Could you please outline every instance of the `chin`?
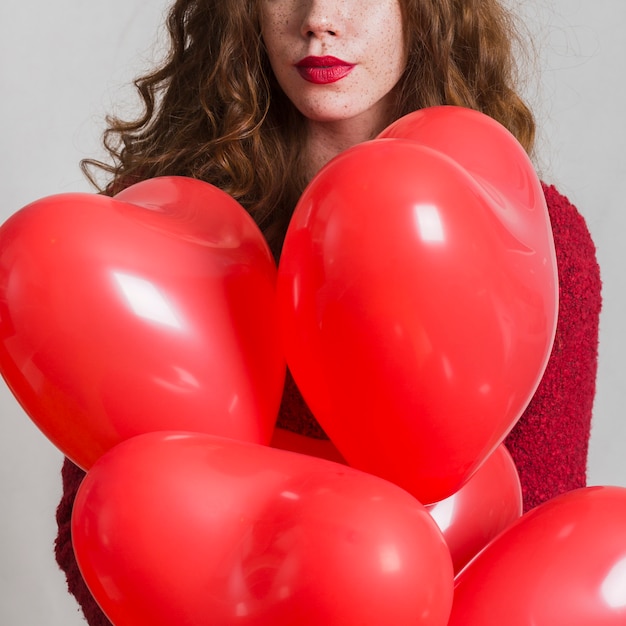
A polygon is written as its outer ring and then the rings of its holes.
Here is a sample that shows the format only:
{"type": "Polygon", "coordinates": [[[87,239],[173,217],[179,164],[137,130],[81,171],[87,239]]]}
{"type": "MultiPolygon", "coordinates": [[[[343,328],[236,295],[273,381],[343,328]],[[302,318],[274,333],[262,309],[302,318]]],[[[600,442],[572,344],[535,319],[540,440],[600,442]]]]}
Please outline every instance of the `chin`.
{"type": "Polygon", "coordinates": [[[332,123],[348,121],[359,117],[361,113],[360,111],[355,111],[341,107],[331,108],[323,107],[303,107],[299,109],[303,116],[310,121],[318,123],[332,123]]]}

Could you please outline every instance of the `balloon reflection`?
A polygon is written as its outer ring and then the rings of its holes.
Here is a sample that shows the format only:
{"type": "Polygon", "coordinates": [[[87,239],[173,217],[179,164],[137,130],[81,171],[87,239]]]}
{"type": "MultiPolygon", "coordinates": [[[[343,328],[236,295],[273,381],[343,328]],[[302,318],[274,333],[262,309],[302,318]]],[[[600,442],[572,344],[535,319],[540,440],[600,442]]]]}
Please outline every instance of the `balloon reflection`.
{"type": "Polygon", "coordinates": [[[430,204],[420,204],[415,205],[413,210],[416,225],[422,241],[428,243],[445,242],[445,234],[440,213],[436,205],[430,204]]]}
{"type": "Polygon", "coordinates": [[[615,563],[602,583],[600,588],[602,597],[608,606],[612,608],[617,609],[626,607],[626,557],[624,557],[616,563],[615,563]]]}
{"type": "Polygon", "coordinates": [[[396,545],[391,544],[381,546],[380,553],[380,559],[381,571],[385,573],[394,573],[402,570],[402,559],[396,545]]]}
{"type": "Polygon", "coordinates": [[[140,277],[120,272],[113,271],[112,275],[133,313],[142,318],[175,328],[180,329],[181,324],[172,305],[154,283],[140,277]]]}

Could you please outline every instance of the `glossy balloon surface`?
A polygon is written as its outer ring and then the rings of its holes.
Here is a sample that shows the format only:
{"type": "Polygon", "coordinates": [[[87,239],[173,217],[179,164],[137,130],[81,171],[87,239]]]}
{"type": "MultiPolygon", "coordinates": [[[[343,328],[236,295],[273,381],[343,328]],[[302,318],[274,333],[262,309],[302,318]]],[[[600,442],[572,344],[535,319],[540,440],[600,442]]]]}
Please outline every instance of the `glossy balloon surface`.
{"type": "Polygon", "coordinates": [[[285,361],[278,346],[275,309],[275,264],[263,237],[249,215],[231,197],[208,184],[182,177],[148,179],[111,198],[93,194],[63,194],[42,199],[19,211],[0,227],[0,368],[7,383],[28,414],[50,440],[79,465],[86,469],[106,450],[125,438],[147,431],[172,428],[213,433],[261,443],[269,443],[281,396],[285,361]]]}
{"type": "MultiPolygon", "coordinates": [[[[314,415],[349,464],[399,484],[427,504],[453,495],[506,436],[522,413],[540,381],[551,350],[557,315],[557,273],[552,235],[541,185],[526,154],[508,131],[480,113],[468,137],[476,140],[458,153],[419,140],[419,131],[406,138],[381,138],[353,147],[333,159],[310,183],[297,206],[286,237],[279,266],[277,290],[280,325],[288,366],[314,415]],[[475,173],[469,165],[477,151],[488,166],[475,173]]],[[[448,106],[434,111],[441,128],[460,111],[448,106]]],[[[459,130],[455,141],[465,146],[466,139],[459,130]]]]}
{"type": "Polygon", "coordinates": [[[490,626],[494,624],[506,624],[510,626],[527,626],[531,624],[555,626],[620,626],[626,623],[626,488],[606,486],[576,490],[547,502],[526,514],[490,544],[458,575],[453,610],[449,626],[490,626]]]}
{"type": "Polygon", "coordinates": [[[91,469],[78,492],[72,520],[72,535],[79,566],[93,594],[116,626],[143,624],[170,626],[174,624],[225,626],[233,624],[279,626],[413,625],[446,626],[452,600],[453,576],[450,556],[439,529],[421,504],[397,486],[340,464],[258,445],[199,434],[151,433],[125,441],[105,455],[91,469]]]}
{"type": "Polygon", "coordinates": [[[426,506],[429,512],[437,523],[445,538],[452,556],[455,572],[459,572],[474,556],[502,531],[522,516],[523,511],[522,492],[519,476],[512,458],[505,446],[501,444],[458,492],[439,502],[426,506]]]}

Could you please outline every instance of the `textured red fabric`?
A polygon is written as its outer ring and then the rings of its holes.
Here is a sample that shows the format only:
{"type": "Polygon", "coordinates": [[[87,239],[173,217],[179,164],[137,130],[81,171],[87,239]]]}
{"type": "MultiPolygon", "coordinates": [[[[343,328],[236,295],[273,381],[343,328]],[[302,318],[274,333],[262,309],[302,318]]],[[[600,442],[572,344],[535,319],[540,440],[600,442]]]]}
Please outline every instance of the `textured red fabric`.
{"type": "MultiPolygon", "coordinates": [[[[573,205],[552,186],[543,185],[553,229],[559,274],[560,305],[555,342],[548,366],[538,389],[524,414],[505,441],[516,463],[521,479],[526,511],[563,492],[585,486],[588,444],[596,378],[599,316],[601,305],[601,283],[594,245],[584,220],[573,205]]],[[[64,494],[57,511],[58,535],[55,548],[58,564],[66,574],[69,591],[75,596],[90,626],[106,626],[110,624],[91,596],[79,572],[71,545],[70,521],[72,504],[84,473],[66,459],[62,472],[64,494]]],[[[325,434],[306,406],[292,379],[288,377],[278,422],[281,427],[314,437],[323,438],[325,434]]]]}
{"type": "Polygon", "coordinates": [[[544,186],[554,236],[559,276],[559,311],[556,336],[550,360],[539,387],[521,419],[505,441],[516,463],[522,484],[526,511],[559,494],[585,485],[591,418],[596,382],[599,317],[601,306],[601,282],[595,247],[584,220],[573,205],[552,186],[544,186]]]}

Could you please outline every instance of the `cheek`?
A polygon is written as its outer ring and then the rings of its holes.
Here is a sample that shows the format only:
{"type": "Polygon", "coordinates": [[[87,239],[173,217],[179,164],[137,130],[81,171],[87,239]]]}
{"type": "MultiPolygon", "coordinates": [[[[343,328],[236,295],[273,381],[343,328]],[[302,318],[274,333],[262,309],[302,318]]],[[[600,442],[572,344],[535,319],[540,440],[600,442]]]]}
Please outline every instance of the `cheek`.
{"type": "Polygon", "coordinates": [[[373,56],[374,62],[380,71],[388,74],[389,80],[397,80],[403,72],[406,66],[406,53],[404,49],[404,39],[402,31],[398,26],[398,22],[386,22],[383,27],[378,32],[377,45],[373,47],[373,56]]]}
{"type": "Polygon", "coordinates": [[[280,15],[275,11],[268,11],[266,10],[261,12],[260,21],[260,26],[261,36],[267,49],[269,54],[274,54],[281,39],[281,25],[285,21],[280,19],[280,15]]]}
{"type": "Polygon", "coordinates": [[[261,33],[269,59],[273,68],[276,69],[289,59],[291,50],[289,43],[293,38],[289,36],[289,25],[287,21],[287,17],[279,14],[273,14],[265,17],[261,22],[261,33]]]}

